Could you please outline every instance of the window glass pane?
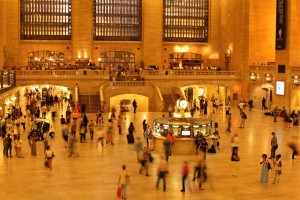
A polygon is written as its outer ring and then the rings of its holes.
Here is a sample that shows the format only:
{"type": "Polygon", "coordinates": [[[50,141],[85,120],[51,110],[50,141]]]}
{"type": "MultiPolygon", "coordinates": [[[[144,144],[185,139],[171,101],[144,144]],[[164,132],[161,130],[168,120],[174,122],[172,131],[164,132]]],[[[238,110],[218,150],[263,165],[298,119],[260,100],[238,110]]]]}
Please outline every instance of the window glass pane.
{"type": "Polygon", "coordinates": [[[164,0],[163,28],[163,41],[192,42],[208,42],[208,18],[209,0],[187,0],[183,1],[179,0],[164,0]]]}
{"type": "Polygon", "coordinates": [[[20,11],[21,35],[21,39],[32,40],[71,40],[71,0],[20,0],[20,11]]]}
{"type": "Polygon", "coordinates": [[[142,0],[94,0],[93,18],[94,26],[94,40],[132,41],[141,41],[141,36],[142,4],[142,0]]]}

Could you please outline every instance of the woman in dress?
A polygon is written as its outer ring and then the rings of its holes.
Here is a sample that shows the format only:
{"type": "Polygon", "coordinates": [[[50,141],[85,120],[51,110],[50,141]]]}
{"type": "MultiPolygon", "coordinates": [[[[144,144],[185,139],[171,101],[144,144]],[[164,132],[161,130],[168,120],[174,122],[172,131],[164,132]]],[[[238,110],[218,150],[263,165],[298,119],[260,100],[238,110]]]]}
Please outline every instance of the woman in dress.
{"type": "Polygon", "coordinates": [[[54,153],[50,147],[51,146],[47,146],[47,149],[45,153],[45,163],[46,167],[48,167],[51,171],[52,169],[52,162],[54,155],[54,153]]]}
{"type": "Polygon", "coordinates": [[[260,161],[261,166],[262,164],[261,170],[261,174],[260,181],[264,183],[268,183],[268,179],[269,167],[270,163],[268,161],[267,156],[268,155],[264,154],[263,153],[262,158],[260,161]]]}
{"type": "Polygon", "coordinates": [[[275,173],[274,180],[273,184],[279,183],[280,177],[282,173],[282,168],[281,155],[280,154],[276,155],[276,156],[274,160],[274,167],[275,173]]]}
{"type": "Polygon", "coordinates": [[[129,176],[126,169],[126,165],[124,163],[122,166],[122,170],[121,170],[119,178],[118,185],[120,185],[121,189],[121,199],[126,199],[126,189],[127,185],[130,181],[129,176]]]}

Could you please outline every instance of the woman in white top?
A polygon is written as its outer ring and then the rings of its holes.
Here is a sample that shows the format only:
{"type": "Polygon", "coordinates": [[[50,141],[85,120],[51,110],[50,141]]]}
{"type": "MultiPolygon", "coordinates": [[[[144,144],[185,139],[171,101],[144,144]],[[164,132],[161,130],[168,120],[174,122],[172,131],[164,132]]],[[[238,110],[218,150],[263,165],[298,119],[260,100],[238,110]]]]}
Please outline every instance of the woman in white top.
{"type": "Polygon", "coordinates": [[[282,173],[281,169],[282,169],[281,155],[279,154],[277,155],[276,156],[274,160],[274,167],[275,173],[274,180],[273,184],[279,183],[280,176],[282,173]]]}
{"type": "Polygon", "coordinates": [[[129,176],[126,169],[126,165],[124,163],[122,166],[122,170],[121,170],[119,178],[118,185],[120,185],[121,189],[121,197],[122,199],[126,199],[126,187],[127,185],[130,181],[129,176]]]}

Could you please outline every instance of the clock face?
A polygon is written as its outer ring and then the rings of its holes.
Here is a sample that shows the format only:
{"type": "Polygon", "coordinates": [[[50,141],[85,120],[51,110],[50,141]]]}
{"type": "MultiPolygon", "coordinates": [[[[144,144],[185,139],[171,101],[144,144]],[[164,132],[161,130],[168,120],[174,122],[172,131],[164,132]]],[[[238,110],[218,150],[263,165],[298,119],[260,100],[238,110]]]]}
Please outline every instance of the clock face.
{"type": "Polygon", "coordinates": [[[181,100],[179,104],[181,106],[179,107],[186,108],[187,106],[187,101],[185,100],[181,100]]]}

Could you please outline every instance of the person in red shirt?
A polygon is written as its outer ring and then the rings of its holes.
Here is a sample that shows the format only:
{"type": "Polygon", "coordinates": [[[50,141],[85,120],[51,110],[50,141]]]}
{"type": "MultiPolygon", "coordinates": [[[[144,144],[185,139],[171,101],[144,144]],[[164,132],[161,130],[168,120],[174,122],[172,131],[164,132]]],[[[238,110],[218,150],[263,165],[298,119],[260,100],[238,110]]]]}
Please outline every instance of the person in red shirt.
{"type": "Polygon", "coordinates": [[[186,161],[184,161],[182,167],[182,188],[181,192],[185,192],[185,181],[187,178],[190,171],[188,164],[188,162],[186,161]]]}

